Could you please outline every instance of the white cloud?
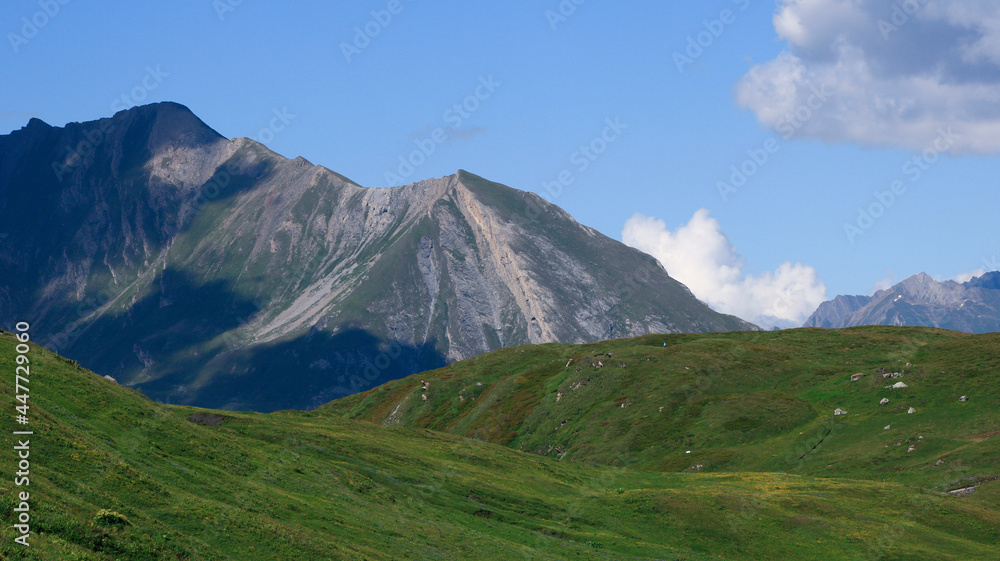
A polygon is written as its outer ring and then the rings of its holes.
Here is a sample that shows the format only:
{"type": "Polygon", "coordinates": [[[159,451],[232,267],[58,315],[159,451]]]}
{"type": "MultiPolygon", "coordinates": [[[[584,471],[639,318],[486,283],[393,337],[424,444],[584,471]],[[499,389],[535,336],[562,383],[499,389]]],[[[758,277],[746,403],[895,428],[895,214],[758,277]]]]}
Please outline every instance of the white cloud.
{"type": "Polygon", "coordinates": [[[891,270],[886,270],[886,277],[876,282],[871,291],[871,296],[880,291],[886,290],[897,284],[896,278],[891,270]]]}
{"type": "Polygon", "coordinates": [[[922,152],[942,131],[951,129],[961,138],[953,149],[957,152],[1000,153],[1000,3],[993,0],[781,0],[773,21],[778,36],[787,41],[788,50],[769,62],[752,67],[737,86],[737,103],[754,111],[761,125],[780,132],[832,142],[851,141],[869,145],[903,147],[922,152]],[[829,101],[816,104],[815,91],[829,92],[829,101]]]}
{"type": "Polygon", "coordinates": [[[774,271],[756,275],[747,274],[744,270],[745,260],[722,231],[719,222],[710,216],[708,210],[702,209],[696,212],[689,223],[671,233],[664,222],[638,213],[626,222],[622,234],[623,242],[657,258],[671,276],[686,285],[695,295],[718,311],[740,317],[764,327],[778,326],[783,327],[799,326],[826,298],[826,286],[818,279],[815,268],[799,263],[784,262],[774,271]]]}
{"type": "Polygon", "coordinates": [[[953,277],[950,280],[961,284],[969,281],[986,273],[986,271],[982,269],[977,269],[970,272],[960,274],[953,277]]]}

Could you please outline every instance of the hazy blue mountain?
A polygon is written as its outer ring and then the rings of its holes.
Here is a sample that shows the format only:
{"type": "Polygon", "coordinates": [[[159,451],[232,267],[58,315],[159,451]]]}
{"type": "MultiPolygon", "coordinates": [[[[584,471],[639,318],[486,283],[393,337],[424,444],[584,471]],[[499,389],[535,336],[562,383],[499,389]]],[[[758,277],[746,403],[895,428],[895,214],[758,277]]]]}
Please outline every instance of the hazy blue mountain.
{"type": "Polygon", "coordinates": [[[163,401],[226,408],[264,410],[308,408],[389,380],[503,347],[542,342],[576,343],[656,332],[697,332],[753,329],[749,323],[711,311],[649,256],[594,231],[536,195],[494,183],[466,172],[389,189],[363,187],[338,174],[300,158],[287,159],[246,138],[225,139],[180,104],[162,103],[134,108],[98,121],[52,127],[37,119],[0,139],[0,234],[0,313],[4,327],[30,320],[35,338],[61,353],[163,401]]]}
{"type": "Polygon", "coordinates": [[[805,323],[805,327],[837,328],[868,325],[925,326],[975,333],[984,333],[1000,331],[1000,272],[993,271],[964,283],[950,281],[938,282],[924,273],[913,276],[888,289],[880,291],[872,296],[839,296],[832,300],[821,304],[805,323]]]}

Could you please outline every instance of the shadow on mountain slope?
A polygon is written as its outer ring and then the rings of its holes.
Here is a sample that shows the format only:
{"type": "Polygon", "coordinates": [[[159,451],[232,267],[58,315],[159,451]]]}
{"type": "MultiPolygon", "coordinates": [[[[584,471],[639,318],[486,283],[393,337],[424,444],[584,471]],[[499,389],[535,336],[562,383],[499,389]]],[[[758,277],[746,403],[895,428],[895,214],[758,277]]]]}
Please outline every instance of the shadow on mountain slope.
{"type": "Polygon", "coordinates": [[[231,292],[223,281],[197,285],[190,273],[167,269],[154,279],[147,292],[127,309],[105,314],[61,342],[59,336],[54,337],[56,347],[64,354],[96,372],[113,376],[123,383],[132,383],[155,377],[168,376],[177,385],[190,381],[181,373],[194,369],[212,350],[212,342],[228,331],[239,327],[242,318],[252,317],[259,309],[254,303],[231,292]],[[164,363],[177,365],[172,372],[161,372],[157,366],[164,363]],[[98,346],[93,341],[102,341],[98,346]]]}
{"type": "Polygon", "coordinates": [[[171,392],[166,377],[157,382],[142,385],[142,390],[155,399],[167,402],[177,401],[212,408],[261,411],[266,412],[284,409],[311,409],[335,399],[373,388],[386,382],[420,372],[446,366],[447,360],[436,347],[436,340],[413,346],[383,339],[364,329],[352,328],[333,334],[319,330],[273,343],[216,355],[202,370],[206,382],[190,394],[171,392]]]}
{"type": "Polygon", "coordinates": [[[415,346],[383,339],[362,328],[352,327],[333,333],[317,329],[260,345],[249,345],[240,339],[238,330],[260,310],[254,302],[231,291],[223,281],[197,285],[191,273],[165,270],[144,296],[118,315],[105,314],[59,346],[62,353],[98,373],[114,376],[119,382],[137,387],[154,400],[215,408],[264,411],[287,409],[311,409],[326,402],[421,371],[442,367],[448,362],[433,340],[415,346]],[[99,346],[89,343],[96,340],[105,342],[99,346]]]}

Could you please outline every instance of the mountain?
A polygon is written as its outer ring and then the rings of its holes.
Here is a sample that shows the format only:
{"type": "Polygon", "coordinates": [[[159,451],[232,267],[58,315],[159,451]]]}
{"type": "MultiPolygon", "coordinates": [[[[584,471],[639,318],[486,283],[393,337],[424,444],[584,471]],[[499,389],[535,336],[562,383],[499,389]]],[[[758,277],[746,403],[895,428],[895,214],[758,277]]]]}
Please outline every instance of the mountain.
{"type": "Polygon", "coordinates": [[[836,328],[866,325],[924,326],[974,333],[984,333],[1000,331],[1000,272],[994,271],[960,284],[953,281],[938,282],[924,273],[917,274],[888,289],[879,291],[872,296],[838,296],[834,300],[823,303],[805,322],[804,327],[836,328]]]}
{"type": "MultiPolygon", "coordinates": [[[[997,480],[998,335],[975,336],[927,329],[877,327],[839,331],[795,330],[782,332],[654,336],[582,346],[549,345],[504,349],[450,366],[430,379],[427,423],[449,424],[448,397],[467,411],[481,406],[499,414],[480,418],[481,441],[425,428],[411,429],[340,418],[331,411],[255,413],[204,410],[158,403],[31,344],[29,427],[45,427],[28,438],[30,487],[16,487],[14,475],[0,479],[0,499],[6,512],[26,512],[29,548],[14,542],[24,527],[3,525],[0,558],[13,560],[180,561],[479,559],[756,561],[814,559],[857,559],[965,561],[994,560],[1000,555],[1000,484],[997,480]],[[613,375],[628,378],[629,407],[622,408],[598,382],[573,390],[576,373],[537,391],[546,401],[537,408],[595,409],[586,438],[581,423],[557,428],[565,416],[554,416],[549,441],[588,443],[610,460],[610,439],[626,430],[654,435],[668,445],[648,452],[635,437],[620,442],[629,462],[638,454],[663,469],[629,469],[585,461],[523,453],[484,440],[491,423],[505,424],[515,405],[491,401],[517,384],[530,388],[535,372],[555,359],[592,357],[599,349],[628,365],[613,375]],[[780,426],[753,426],[753,420],[776,399],[758,397],[783,392],[804,405],[804,412],[784,411],[780,426]],[[904,359],[914,363],[904,375],[909,390],[884,390],[874,367],[896,365],[904,359]],[[485,383],[481,400],[458,402],[456,390],[477,388],[476,380],[485,383]],[[692,370],[720,366],[712,384],[696,383],[692,370]],[[741,402],[748,405],[734,417],[722,405],[741,402]],[[870,373],[860,382],[848,381],[855,369],[870,373]],[[845,407],[850,415],[832,417],[833,407],[845,407]],[[30,492],[24,511],[17,492],[30,492]],[[968,392],[971,401],[958,402],[957,392],[968,392]],[[889,395],[891,404],[877,405],[881,395],[889,395]]],[[[17,340],[0,332],[0,371],[14,373],[17,340]]],[[[14,376],[0,376],[0,393],[14,394],[14,376]]],[[[391,394],[420,380],[408,380],[368,395],[391,394]]]]}
{"type": "Polygon", "coordinates": [[[596,232],[534,194],[512,189],[465,172],[390,189],[368,188],[301,158],[287,159],[246,138],[225,139],[180,104],[162,103],[134,108],[97,121],[52,127],[37,119],[0,139],[0,222],[8,235],[0,241],[0,317],[9,329],[15,321],[30,321],[36,336],[53,349],[164,402],[261,411],[312,407],[390,380],[504,347],[543,342],[575,343],[661,332],[729,331],[755,328],[738,318],[718,314],[699,301],[651,257],[596,232]]]}

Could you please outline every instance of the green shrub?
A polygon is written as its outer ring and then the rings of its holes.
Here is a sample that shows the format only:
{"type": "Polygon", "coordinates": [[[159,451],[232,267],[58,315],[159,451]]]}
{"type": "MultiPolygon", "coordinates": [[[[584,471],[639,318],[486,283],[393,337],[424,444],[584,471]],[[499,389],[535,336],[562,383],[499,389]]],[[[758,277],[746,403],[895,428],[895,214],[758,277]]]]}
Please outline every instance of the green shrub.
{"type": "Polygon", "coordinates": [[[105,509],[99,510],[94,519],[94,523],[98,526],[105,527],[112,527],[123,528],[127,526],[131,526],[131,523],[126,516],[116,512],[105,509]]]}

